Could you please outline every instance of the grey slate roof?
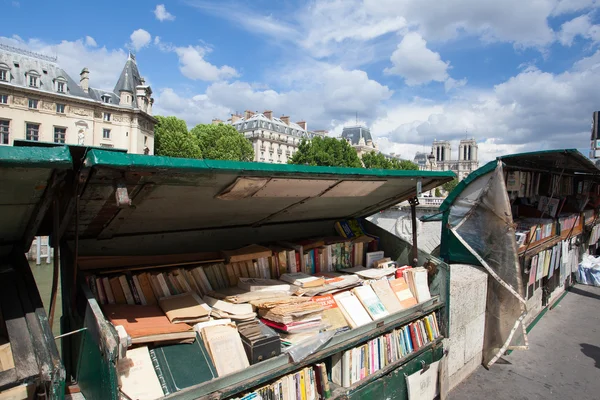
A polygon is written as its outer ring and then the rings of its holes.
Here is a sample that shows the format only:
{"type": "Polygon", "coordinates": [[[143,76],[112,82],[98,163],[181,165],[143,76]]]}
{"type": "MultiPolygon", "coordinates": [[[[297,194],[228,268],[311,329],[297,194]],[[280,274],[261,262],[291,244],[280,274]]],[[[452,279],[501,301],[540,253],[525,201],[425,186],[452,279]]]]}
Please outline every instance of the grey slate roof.
{"type": "Polygon", "coordinates": [[[256,113],[247,119],[241,118],[231,125],[238,131],[243,132],[262,129],[266,129],[271,131],[298,137],[312,139],[315,134],[310,131],[304,130],[301,126],[294,122],[287,124],[277,117],[272,117],[272,119],[267,118],[263,113],[256,113]]]}
{"type": "MultiPolygon", "coordinates": [[[[107,94],[110,98],[110,105],[126,108],[139,108],[135,94],[135,87],[143,83],[133,56],[129,57],[113,90],[108,90],[89,87],[88,93],[83,91],[76,80],[71,77],[56,63],[56,59],[41,55],[34,54],[23,50],[0,44],[0,68],[9,70],[9,84],[22,87],[30,88],[27,76],[30,73],[38,75],[39,84],[36,90],[55,94],[57,93],[55,84],[56,80],[65,79],[67,86],[65,95],[73,96],[94,101],[102,101],[102,96],[107,94]],[[119,105],[121,90],[131,92],[133,101],[131,105],[119,105]]],[[[93,82],[93,69],[91,74],[93,82]]]]}
{"type": "Polygon", "coordinates": [[[366,127],[362,126],[357,126],[344,127],[342,133],[342,138],[346,139],[350,139],[352,145],[358,145],[361,137],[364,137],[365,144],[368,140],[372,140],[371,131],[366,127]]]}

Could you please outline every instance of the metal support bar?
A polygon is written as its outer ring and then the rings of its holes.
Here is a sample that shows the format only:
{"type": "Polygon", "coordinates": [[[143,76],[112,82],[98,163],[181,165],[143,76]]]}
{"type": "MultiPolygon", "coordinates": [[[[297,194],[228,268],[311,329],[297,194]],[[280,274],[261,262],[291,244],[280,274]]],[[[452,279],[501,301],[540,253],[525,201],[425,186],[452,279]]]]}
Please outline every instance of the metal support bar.
{"type": "Polygon", "coordinates": [[[413,246],[412,251],[412,263],[413,267],[418,267],[418,264],[417,229],[416,207],[419,203],[418,197],[415,197],[408,200],[411,208],[412,237],[413,246]]]}
{"type": "Polygon", "coordinates": [[[53,272],[51,293],[48,317],[50,327],[52,330],[54,316],[56,305],[56,301],[58,289],[59,269],[59,238],[58,238],[60,226],[59,211],[59,202],[56,198],[53,202],[53,223],[52,244],[54,249],[53,266],[53,272]]]}

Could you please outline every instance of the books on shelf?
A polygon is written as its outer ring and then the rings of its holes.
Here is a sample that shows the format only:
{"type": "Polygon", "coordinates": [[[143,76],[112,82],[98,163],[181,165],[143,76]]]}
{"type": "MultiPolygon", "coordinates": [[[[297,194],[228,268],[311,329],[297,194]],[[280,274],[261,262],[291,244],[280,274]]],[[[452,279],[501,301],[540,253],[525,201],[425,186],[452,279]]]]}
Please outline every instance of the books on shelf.
{"type": "Polygon", "coordinates": [[[386,279],[382,279],[371,284],[372,289],[380,300],[387,311],[391,314],[398,312],[402,310],[402,306],[398,298],[390,286],[390,282],[386,279]]]}
{"type": "Polygon", "coordinates": [[[218,376],[212,359],[203,341],[200,336],[196,335],[196,339],[193,343],[158,346],[149,351],[153,366],[165,396],[186,388],[214,379],[218,376]],[[193,364],[193,368],[189,367],[193,364]]]}
{"type": "Polygon", "coordinates": [[[347,291],[334,295],[334,298],[346,320],[351,327],[354,328],[365,325],[373,320],[365,309],[359,299],[351,292],[347,291]]]}
{"type": "Polygon", "coordinates": [[[117,373],[120,389],[129,399],[152,400],[164,397],[164,393],[158,378],[155,372],[148,348],[149,347],[144,346],[133,349],[127,350],[124,358],[117,361],[117,373]]]}
{"type": "Polygon", "coordinates": [[[181,323],[194,324],[208,319],[210,314],[211,308],[195,293],[190,292],[159,299],[159,305],[171,323],[176,324],[181,323]]]}
{"type": "Polygon", "coordinates": [[[321,286],[325,285],[325,279],[320,277],[313,276],[300,272],[296,273],[289,273],[283,274],[280,278],[281,280],[302,288],[307,288],[321,286]]]}
{"type": "Polygon", "coordinates": [[[193,339],[195,336],[191,327],[186,324],[172,324],[158,305],[148,306],[144,306],[120,304],[114,305],[104,305],[103,310],[105,317],[115,326],[122,325],[131,338],[134,344],[139,343],[145,343],[186,339],[193,339]]]}
{"type": "Polygon", "coordinates": [[[281,377],[274,382],[260,387],[242,396],[235,397],[230,400],[245,400],[274,399],[297,400],[309,400],[328,399],[332,396],[326,369],[325,363],[319,363],[281,377]]]}
{"type": "Polygon", "coordinates": [[[271,279],[249,278],[239,278],[238,280],[237,287],[246,291],[252,292],[259,291],[279,291],[288,292],[292,290],[293,286],[285,283],[279,280],[271,279]]]}
{"type": "Polygon", "coordinates": [[[326,295],[312,297],[312,301],[320,304],[323,308],[322,317],[324,322],[330,326],[327,330],[341,331],[349,329],[348,323],[339,307],[334,298],[330,293],[326,295]]]}
{"type": "Polygon", "coordinates": [[[430,291],[428,284],[428,274],[427,269],[421,267],[413,268],[406,270],[405,274],[406,280],[412,292],[418,303],[420,303],[431,299],[430,291]]]}
{"type": "Polygon", "coordinates": [[[418,320],[373,339],[361,345],[334,355],[331,362],[332,368],[331,372],[332,382],[343,387],[350,387],[378,371],[400,360],[410,354],[433,342],[441,336],[435,312],[418,320]]]}
{"type": "Polygon", "coordinates": [[[222,376],[242,370],[249,367],[250,365],[239,334],[236,328],[231,325],[218,325],[216,326],[209,326],[202,329],[202,338],[206,347],[208,350],[214,363],[218,376],[222,376]]]}
{"type": "Polygon", "coordinates": [[[402,309],[406,309],[411,307],[417,304],[417,300],[413,294],[408,283],[404,277],[391,280],[389,282],[391,288],[400,302],[402,309]]]}
{"type": "Polygon", "coordinates": [[[373,290],[370,285],[355,287],[352,291],[360,301],[369,314],[373,320],[379,319],[389,315],[389,313],[386,309],[383,304],[373,290]]]}

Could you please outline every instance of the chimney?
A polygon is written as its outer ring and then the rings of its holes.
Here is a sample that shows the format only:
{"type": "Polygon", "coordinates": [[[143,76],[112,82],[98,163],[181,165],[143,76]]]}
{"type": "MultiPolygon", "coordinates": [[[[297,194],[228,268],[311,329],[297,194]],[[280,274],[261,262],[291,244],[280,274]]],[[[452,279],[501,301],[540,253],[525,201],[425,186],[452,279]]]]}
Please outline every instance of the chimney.
{"type": "Polygon", "coordinates": [[[233,124],[237,122],[241,117],[240,115],[236,114],[232,114],[231,117],[231,123],[233,124]]]}
{"type": "Polygon", "coordinates": [[[281,116],[280,118],[285,124],[289,125],[290,123],[290,117],[288,116],[281,116]]]}
{"type": "Polygon", "coordinates": [[[212,123],[213,125],[217,125],[223,123],[223,121],[219,119],[214,118],[213,120],[212,118],[212,123]]]}
{"type": "Polygon", "coordinates": [[[89,71],[87,67],[84,67],[81,72],[80,75],[80,86],[82,90],[86,93],[88,93],[89,87],[89,71]]]}
{"type": "Polygon", "coordinates": [[[254,112],[247,110],[244,113],[244,118],[247,120],[253,116],[254,114],[254,112]]]}
{"type": "Polygon", "coordinates": [[[300,121],[296,123],[302,128],[302,129],[306,131],[307,129],[307,123],[304,121],[300,121]]]}
{"type": "Polygon", "coordinates": [[[272,111],[268,110],[267,110],[263,112],[263,115],[270,120],[272,120],[272,111]]]}

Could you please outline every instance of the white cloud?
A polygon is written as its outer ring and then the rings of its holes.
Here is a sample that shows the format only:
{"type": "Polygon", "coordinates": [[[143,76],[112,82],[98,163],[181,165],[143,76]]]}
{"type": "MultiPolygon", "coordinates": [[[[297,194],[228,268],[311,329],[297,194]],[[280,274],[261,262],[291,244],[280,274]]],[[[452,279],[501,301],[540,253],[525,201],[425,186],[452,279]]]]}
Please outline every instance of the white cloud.
{"type": "Polygon", "coordinates": [[[162,22],[165,21],[171,21],[175,20],[175,16],[168,12],[166,9],[164,4],[158,4],[155,9],[154,12],[156,19],[157,19],[162,22]]]}
{"type": "Polygon", "coordinates": [[[236,77],[239,75],[235,69],[226,65],[218,67],[204,60],[206,49],[199,46],[189,46],[187,47],[176,47],[174,50],[178,56],[180,65],[179,66],[181,73],[188,78],[195,80],[210,81],[224,80],[236,77]]]}
{"type": "Polygon", "coordinates": [[[600,25],[592,25],[590,15],[581,15],[570,20],[564,23],[561,27],[558,37],[560,43],[566,46],[571,46],[575,38],[579,36],[585,39],[590,39],[595,42],[600,40],[600,25]]]}
{"type": "Polygon", "coordinates": [[[105,89],[112,89],[115,85],[118,79],[120,73],[127,59],[127,53],[121,49],[114,49],[110,50],[105,47],[99,47],[93,48],[86,45],[86,39],[81,39],[73,41],[64,40],[57,43],[50,43],[40,39],[30,39],[26,41],[17,36],[9,38],[5,37],[0,37],[0,42],[16,47],[47,55],[54,55],[58,57],[57,63],[78,83],[79,74],[83,67],[87,67],[90,71],[90,86],[105,89]]]}
{"type": "Polygon", "coordinates": [[[97,47],[97,44],[94,38],[90,36],[86,36],[85,38],[85,42],[86,46],[93,47],[97,47]]]}
{"type": "Polygon", "coordinates": [[[433,81],[444,82],[448,77],[447,70],[450,64],[442,61],[439,54],[428,49],[426,41],[417,32],[412,32],[405,35],[395,51],[393,53],[390,60],[393,66],[384,70],[385,74],[398,75],[404,77],[406,84],[410,86],[419,85],[433,81]]]}
{"type": "Polygon", "coordinates": [[[555,16],[572,13],[578,11],[591,9],[600,6],[600,2],[597,0],[559,0],[552,11],[552,15],[555,16]]]}
{"type": "Polygon", "coordinates": [[[289,115],[293,121],[306,120],[310,129],[328,129],[334,126],[336,119],[345,120],[354,116],[357,111],[362,117],[372,120],[382,113],[382,104],[393,94],[390,89],[369,78],[363,70],[346,70],[340,67],[320,63],[306,68],[301,76],[296,77],[297,89],[283,90],[277,91],[261,85],[254,85],[243,81],[225,82],[216,82],[210,85],[203,94],[179,94],[171,89],[163,91],[156,99],[156,114],[165,113],[185,119],[189,126],[209,121],[213,118],[227,119],[232,112],[250,109],[256,111],[273,110],[274,115],[289,115]]]}
{"type": "Polygon", "coordinates": [[[130,46],[137,51],[149,45],[152,38],[150,33],[143,29],[136,29],[130,36],[131,41],[130,46]]]}

